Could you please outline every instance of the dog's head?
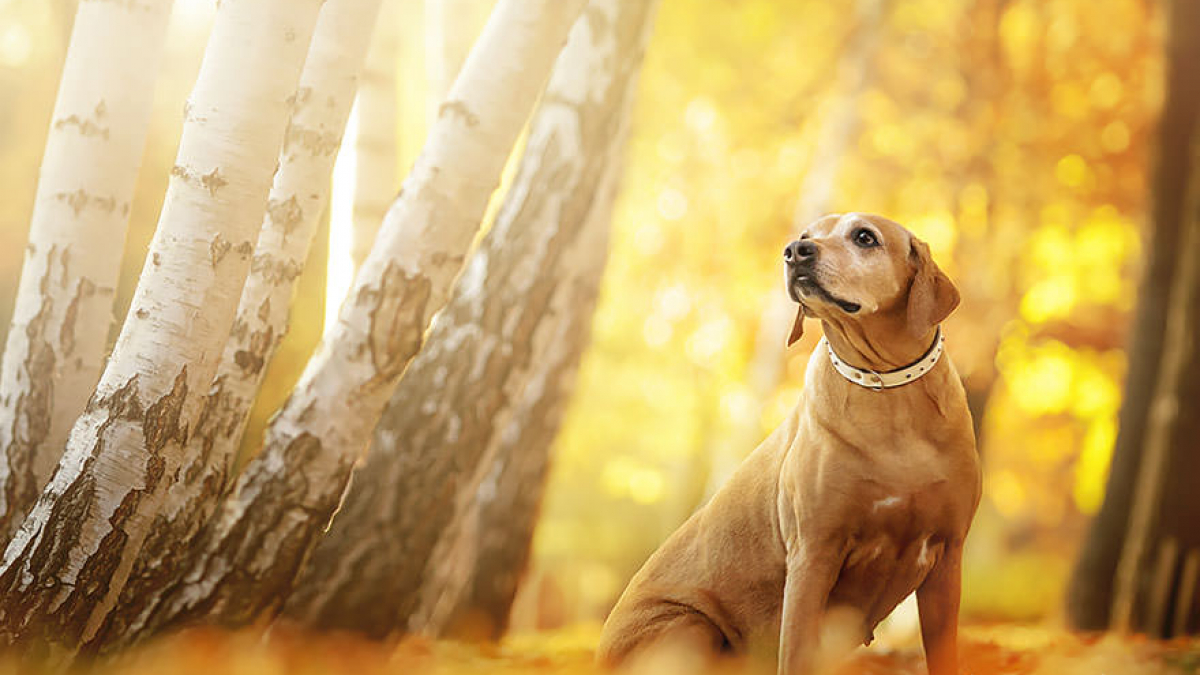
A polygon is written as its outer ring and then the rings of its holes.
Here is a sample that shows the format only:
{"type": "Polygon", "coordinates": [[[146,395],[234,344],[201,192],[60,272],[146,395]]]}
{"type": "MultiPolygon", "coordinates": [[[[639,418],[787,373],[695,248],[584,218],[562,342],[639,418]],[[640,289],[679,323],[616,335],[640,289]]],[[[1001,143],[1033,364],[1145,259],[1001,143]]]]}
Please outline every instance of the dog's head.
{"type": "Polygon", "coordinates": [[[784,251],[786,284],[790,297],[801,305],[788,344],[794,343],[801,335],[805,315],[840,324],[867,321],[883,315],[900,320],[912,337],[923,338],[959,304],[958,290],[931,258],[928,247],[899,224],[877,215],[848,213],[824,216],[807,227],[798,240],[789,243],[784,251]]]}

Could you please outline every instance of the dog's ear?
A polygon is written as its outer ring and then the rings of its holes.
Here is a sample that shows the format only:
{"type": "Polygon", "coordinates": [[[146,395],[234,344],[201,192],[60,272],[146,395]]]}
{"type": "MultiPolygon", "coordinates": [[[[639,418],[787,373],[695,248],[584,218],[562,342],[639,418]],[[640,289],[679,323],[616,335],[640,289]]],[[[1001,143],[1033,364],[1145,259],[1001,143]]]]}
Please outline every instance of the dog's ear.
{"type": "Polygon", "coordinates": [[[915,270],[909,292],[907,306],[907,328],[914,336],[923,337],[935,326],[942,322],[960,303],[960,293],[951,281],[932,259],[927,244],[913,237],[911,241],[910,255],[915,265],[915,270]]]}
{"type": "Polygon", "coordinates": [[[791,346],[800,339],[803,333],[803,323],[805,316],[803,306],[799,306],[797,315],[789,336],[787,344],[788,348],[791,346]]]}

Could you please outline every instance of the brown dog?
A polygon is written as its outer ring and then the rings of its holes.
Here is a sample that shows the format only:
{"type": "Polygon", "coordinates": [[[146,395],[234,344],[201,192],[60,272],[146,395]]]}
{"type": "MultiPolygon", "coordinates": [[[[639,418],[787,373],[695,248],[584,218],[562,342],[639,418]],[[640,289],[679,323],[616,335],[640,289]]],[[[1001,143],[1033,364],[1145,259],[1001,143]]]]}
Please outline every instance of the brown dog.
{"type": "Polygon", "coordinates": [[[956,674],[956,637],[962,546],[980,496],[980,470],[965,394],[953,365],[943,357],[939,324],[959,303],[958,291],[930,258],[928,247],[898,224],[876,215],[829,215],[815,222],[785,250],[787,291],[801,306],[788,345],[799,337],[805,315],[822,321],[826,340],[810,357],[802,399],[790,416],[752,453],[724,487],[661,546],[634,577],[606,622],[597,656],[601,664],[616,665],[665,645],[685,645],[712,654],[778,653],[778,673],[805,674],[814,668],[824,623],[848,623],[855,642],[870,643],[875,626],[915,589],[930,675],[956,674]]]}

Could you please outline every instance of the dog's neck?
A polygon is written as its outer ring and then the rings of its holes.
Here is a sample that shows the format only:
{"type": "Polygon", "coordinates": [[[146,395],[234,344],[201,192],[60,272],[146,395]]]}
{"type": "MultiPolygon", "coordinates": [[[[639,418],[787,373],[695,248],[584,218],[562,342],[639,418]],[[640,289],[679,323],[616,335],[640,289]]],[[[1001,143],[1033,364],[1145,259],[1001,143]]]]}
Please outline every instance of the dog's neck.
{"type": "Polygon", "coordinates": [[[926,334],[914,335],[903,325],[890,326],[888,320],[882,320],[879,325],[865,326],[859,322],[824,319],[822,323],[825,337],[838,357],[847,364],[860,369],[883,372],[901,369],[921,359],[928,351],[937,333],[937,327],[933,327],[926,334]]]}

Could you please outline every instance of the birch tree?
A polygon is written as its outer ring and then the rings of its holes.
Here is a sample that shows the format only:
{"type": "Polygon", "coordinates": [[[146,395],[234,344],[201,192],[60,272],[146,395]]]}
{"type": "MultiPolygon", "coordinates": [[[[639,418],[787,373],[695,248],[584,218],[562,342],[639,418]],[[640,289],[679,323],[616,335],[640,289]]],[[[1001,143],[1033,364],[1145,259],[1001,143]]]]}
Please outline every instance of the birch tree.
{"type": "Polygon", "coordinates": [[[202,411],[186,445],[183,473],[188,479],[173,485],[137,560],[129,583],[96,640],[107,647],[128,643],[142,636],[164,592],[186,569],[188,548],[177,544],[194,538],[218,504],[232,459],[242,439],[249,414],[269,364],[288,329],[290,309],[295,288],[329,197],[332,169],[350,111],[367,47],[361,36],[369,34],[378,12],[381,0],[327,0],[322,7],[298,87],[261,230],[232,329],[202,411]]]}
{"type": "Polygon", "coordinates": [[[0,582],[0,635],[5,642],[45,641],[70,647],[90,639],[114,605],[146,535],[180,467],[187,441],[232,325],[240,291],[246,277],[285,127],[288,103],[294,93],[321,0],[276,0],[269,2],[225,2],[220,5],[198,78],[187,107],[179,150],[160,218],[126,322],[94,393],[68,438],[66,451],[50,483],[5,552],[0,582]]]}
{"type": "MultiPolygon", "coordinates": [[[[370,45],[354,108],[357,119],[357,135],[354,141],[356,163],[350,251],[354,269],[361,267],[369,252],[378,231],[399,187],[397,123],[399,108],[397,98],[397,61],[399,54],[399,20],[400,0],[384,0],[370,45]]],[[[352,39],[361,40],[361,34],[352,39]]]]}
{"type": "MultiPolygon", "coordinates": [[[[408,628],[429,635],[495,640],[506,633],[511,606],[529,561],[532,542],[550,464],[550,452],[573,389],[580,360],[589,341],[591,321],[606,260],[612,204],[620,171],[620,158],[609,157],[610,166],[576,238],[563,257],[550,311],[539,321],[532,337],[534,358],[520,392],[490,434],[483,454],[470,479],[458,490],[450,522],[438,538],[427,563],[408,628]]],[[[622,133],[611,139],[618,151],[623,144],[622,133]]]]}
{"type": "Polygon", "coordinates": [[[142,0],[128,3],[85,2],[80,5],[66,58],[38,182],[27,250],[0,374],[0,532],[7,542],[37,498],[59,458],[72,423],[81,411],[99,376],[134,189],[143,151],[171,0],[142,0]]]}
{"type": "MultiPolygon", "coordinates": [[[[546,445],[509,446],[542,424],[554,429],[563,391],[585,342],[600,272],[603,268],[616,163],[630,91],[639,67],[653,3],[592,0],[557,64],[532,126],[519,170],[495,224],[475,251],[448,307],[437,317],[426,348],[408,368],[380,424],[365,468],[356,477],[338,519],[318,546],[287,608],[289,616],[316,627],[353,629],[377,636],[412,627],[407,622],[419,605],[418,592],[430,567],[451,564],[449,558],[429,559],[441,533],[471,512],[477,488],[495,460],[512,459],[513,448],[544,455],[546,445]],[[528,420],[532,410],[547,414],[546,419],[528,420]]],[[[521,488],[537,494],[540,488],[528,483],[521,488]]]]}
{"type": "Polygon", "coordinates": [[[446,101],[425,148],[391,210],[336,322],[326,335],[288,401],[269,424],[261,454],[249,464],[198,543],[190,572],[156,614],[156,622],[171,623],[202,615],[218,623],[239,624],[276,609],[286,595],[312,543],[334,514],[356,460],[365,451],[371,432],[407,364],[421,348],[424,331],[434,313],[443,307],[508,153],[546,79],[570,27],[582,9],[582,0],[505,0],[499,4],[446,101]]]}

